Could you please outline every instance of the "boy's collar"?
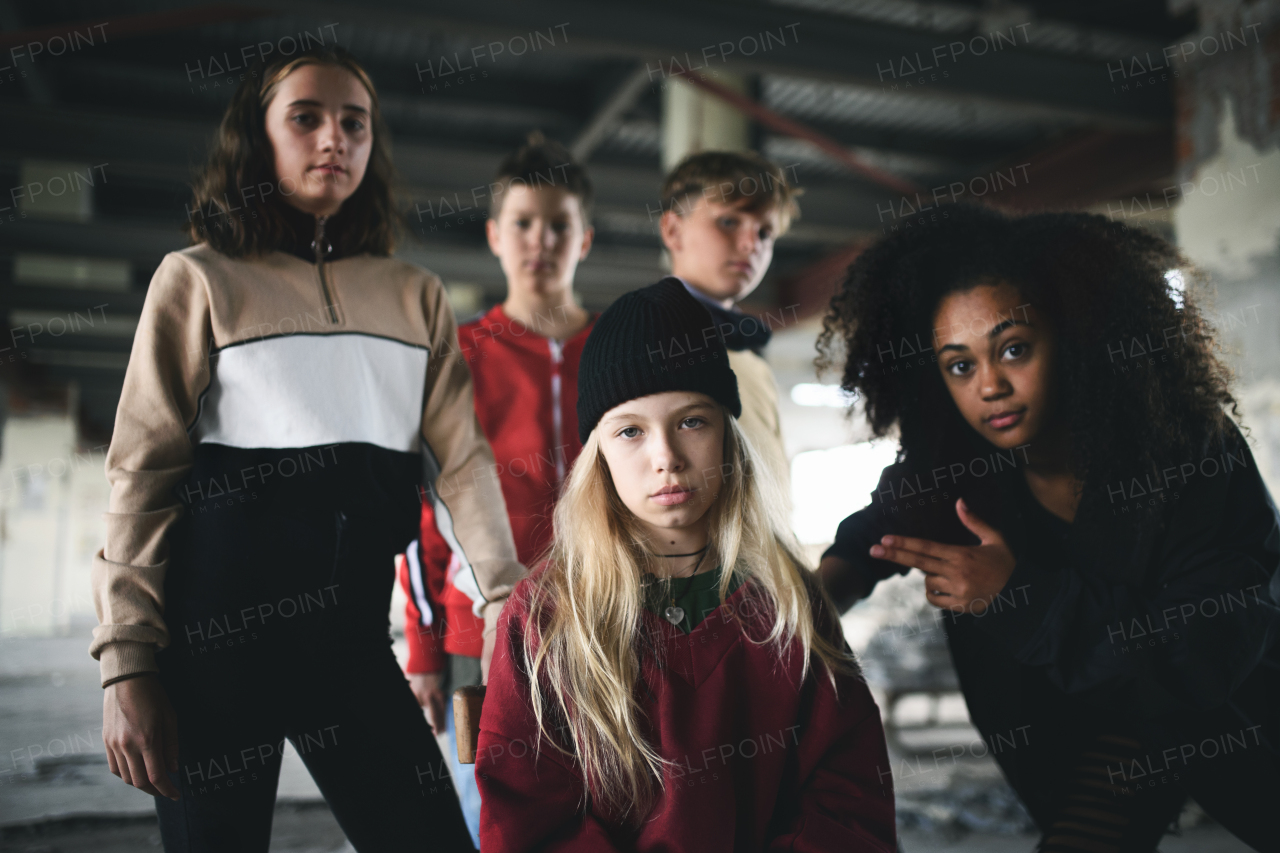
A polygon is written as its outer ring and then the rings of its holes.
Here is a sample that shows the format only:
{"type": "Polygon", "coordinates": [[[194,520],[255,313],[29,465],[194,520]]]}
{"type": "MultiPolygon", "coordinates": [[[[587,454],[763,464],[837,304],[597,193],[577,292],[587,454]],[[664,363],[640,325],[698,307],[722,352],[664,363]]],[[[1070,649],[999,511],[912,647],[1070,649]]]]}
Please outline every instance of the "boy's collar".
{"type": "Polygon", "coordinates": [[[723,304],[702,292],[686,280],[679,276],[672,275],[671,277],[677,279],[685,288],[689,293],[701,302],[707,305],[718,309],[722,311],[731,310],[724,308],[723,304]]]}
{"type": "Polygon", "coordinates": [[[767,324],[755,317],[736,308],[726,309],[718,302],[701,292],[684,279],[674,275],[670,277],[680,282],[690,294],[706,306],[712,317],[723,329],[727,324],[731,328],[725,332],[725,342],[727,349],[737,351],[750,350],[759,355],[770,341],[772,333],[767,324]]]}

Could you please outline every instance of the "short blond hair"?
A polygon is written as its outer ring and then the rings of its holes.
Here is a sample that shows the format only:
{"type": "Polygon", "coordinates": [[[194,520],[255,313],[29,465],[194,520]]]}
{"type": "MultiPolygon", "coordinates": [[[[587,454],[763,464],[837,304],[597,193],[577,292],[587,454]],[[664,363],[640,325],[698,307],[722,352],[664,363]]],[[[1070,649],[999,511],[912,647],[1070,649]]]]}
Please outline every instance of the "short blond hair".
{"type": "Polygon", "coordinates": [[[783,168],[755,152],[707,151],[688,155],[665,177],[661,192],[662,209],[684,216],[696,205],[698,197],[726,203],[750,198],[744,209],[754,212],[776,211],[779,217],[780,232],[785,232],[793,219],[800,217],[797,197],[803,193],[801,188],[789,184],[783,168]]]}

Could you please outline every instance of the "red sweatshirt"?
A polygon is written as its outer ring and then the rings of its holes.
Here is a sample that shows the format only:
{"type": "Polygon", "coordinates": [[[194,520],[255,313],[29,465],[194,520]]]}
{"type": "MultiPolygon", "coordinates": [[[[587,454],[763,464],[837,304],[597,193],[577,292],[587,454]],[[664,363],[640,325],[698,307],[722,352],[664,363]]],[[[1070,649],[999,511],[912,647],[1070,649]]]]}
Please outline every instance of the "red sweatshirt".
{"type": "Polygon", "coordinates": [[[537,578],[522,579],[502,616],[482,714],[475,772],[482,799],[480,837],[485,853],[524,851],[650,851],[704,853],[719,851],[896,851],[896,833],[892,780],[878,708],[861,679],[838,676],[838,699],[820,663],[800,683],[801,647],[794,641],[780,660],[773,645],[750,642],[768,634],[769,617],[744,584],[688,635],[645,609],[646,627],[667,657],[665,670],[646,655],[639,698],[649,725],[646,736],[663,758],[673,761],[660,797],[638,833],[582,808],[584,789],[580,768],[544,742],[536,752],[537,726],[531,709],[527,676],[513,662],[519,659],[530,584],[537,578]]]}
{"type": "MultiPolygon", "coordinates": [[[[562,481],[581,448],[578,436],[576,410],[578,362],[592,325],[563,342],[540,336],[507,316],[499,304],[479,319],[458,327],[459,349],[471,367],[476,412],[493,452],[519,558],[524,565],[532,565],[550,544],[552,533],[551,513],[562,481]]],[[[462,589],[452,583],[458,564],[449,545],[439,532],[431,504],[423,502],[420,561],[403,560],[399,577],[408,597],[405,632],[409,650],[408,673],[443,671],[445,654],[481,657],[483,621],[472,610],[479,591],[462,589]]]]}

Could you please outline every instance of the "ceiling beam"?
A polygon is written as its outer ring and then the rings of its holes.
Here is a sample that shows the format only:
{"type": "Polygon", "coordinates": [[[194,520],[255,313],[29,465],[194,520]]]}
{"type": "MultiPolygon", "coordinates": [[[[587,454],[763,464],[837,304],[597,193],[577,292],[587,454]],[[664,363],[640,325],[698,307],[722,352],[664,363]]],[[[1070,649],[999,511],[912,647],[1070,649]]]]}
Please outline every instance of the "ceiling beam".
{"type": "MultiPolygon", "coordinates": [[[[1108,131],[1085,131],[1008,161],[1025,167],[1022,179],[981,200],[1013,213],[1060,209],[1080,210],[1106,201],[1119,200],[1131,206],[1120,206],[1123,213],[1135,208],[1148,209],[1152,204],[1168,206],[1176,200],[1176,185],[1170,176],[1174,173],[1173,129],[1169,127],[1144,133],[1121,134],[1108,131]],[[1129,195],[1166,184],[1173,200],[1156,190],[1151,198],[1131,202],[1129,195]]],[[[821,314],[840,285],[850,263],[881,234],[873,232],[813,262],[780,282],[780,292],[788,304],[797,304],[800,318],[821,314]]]]}
{"type": "Polygon", "coordinates": [[[605,100],[586,124],[584,128],[570,146],[570,151],[575,160],[581,163],[587,162],[594,151],[618,126],[626,113],[649,87],[649,76],[643,66],[636,66],[605,100]]]}
{"type": "Polygon", "coordinates": [[[916,192],[920,188],[915,183],[872,165],[830,138],[801,123],[781,115],[750,98],[706,77],[694,74],[679,75],[693,86],[711,94],[727,103],[749,118],[773,131],[806,141],[825,153],[859,176],[869,181],[899,192],[910,193],[916,192]]]}
{"type": "MultiPolygon", "coordinates": [[[[914,66],[940,62],[939,55],[959,72],[933,86],[957,94],[980,95],[1022,104],[1037,103],[1105,117],[1163,119],[1172,113],[1172,97],[1167,90],[1153,90],[1140,99],[1121,102],[1114,96],[1105,61],[1035,49],[1026,37],[1037,24],[1027,20],[1023,43],[987,49],[980,55],[953,52],[952,45],[990,34],[950,34],[878,23],[777,5],[728,3],[715,0],[651,0],[643,4],[614,4],[605,8],[593,0],[550,0],[535,4],[514,0],[491,0],[467,5],[445,0],[371,0],[362,4],[357,25],[395,31],[454,32],[483,38],[528,36],[535,31],[564,36],[551,48],[608,57],[627,56],[643,64],[652,84],[672,74],[672,59],[682,67],[703,66],[745,73],[797,74],[822,79],[880,86],[885,82],[883,69],[906,59],[914,66]],[[746,52],[753,39],[767,46],[746,52]]],[[[207,24],[276,15],[349,20],[351,5],[335,0],[259,0],[252,7],[178,0],[180,8],[142,15],[123,16],[111,22],[116,39],[188,29],[207,24]]],[[[6,45],[65,33],[68,24],[3,33],[6,45]]],[[[76,26],[96,26],[105,23],[79,21],[76,26]]]]}
{"type": "Polygon", "coordinates": [[[0,49],[35,43],[45,43],[54,38],[68,39],[68,33],[81,33],[82,39],[119,40],[125,38],[145,36],[208,25],[256,19],[268,15],[271,11],[244,5],[222,4],[197,4],[181,9],[134,15],[116,16],[107,11],[97,20],[90,19],[0,32],[0,49]]]}
{"type": "MultiPolygon", "coordinates": [[[[949,45],[966,37],[869,22],[774,5],[719,2],[712,0],[651,0],[642,4],[611,4],[607,8],[592,0],[549,0],[535,4],[514,0],[486,0],[484,4],[434,0],[373,0],[362,5],[360,24],[404,31],[444,31],[477,36],[477,48],[484,48],[484,39],[553,32],[567,37],[546,50],[565,50],[612,58],[629,57],[644,64],[653,84],[670,75],[672,58],[682,66],[699,65],[741,73],[791,74],[879,87],[884,81],[882,68],[903,59],[928,61],[936,47],[958,72],[936,87],[956,94],[980,95],[1019,104],[1035,103],[1098,116],[1126,119],[1166,119],[1172,112],[1171,93],[1159,90],[1130,103],[1118,103],[1103,61],[1036,50],[1025,43],[976,56],[959,54],[952,64],[949,45]],[[735,47],[768,31],[774,35],[770,48],[745,56],[735,47]]],[[[260,0],[260,6],[281,13],[338,19],[350,12],[348,4],[327,0],[260,0]]]]}
{"type": "Polygon", "coordinates": [[[1126,134],[1103,130],[1085,131],[1055,142],[1021,158],[1028,163],[1026,181],[1006,188],[990,198],[993,204],[1012,211],[1027,211],[1041,209],[1080,209],[1111,200],[1122,199],[1154,187],[1169,189],[1171,197],[1160,196],[1154,200],[1166,208],[1177,201],[1177,183],[1173,176],[1175,172],[1174,131],[1172,125],[1146,132],[1126,134]]]}

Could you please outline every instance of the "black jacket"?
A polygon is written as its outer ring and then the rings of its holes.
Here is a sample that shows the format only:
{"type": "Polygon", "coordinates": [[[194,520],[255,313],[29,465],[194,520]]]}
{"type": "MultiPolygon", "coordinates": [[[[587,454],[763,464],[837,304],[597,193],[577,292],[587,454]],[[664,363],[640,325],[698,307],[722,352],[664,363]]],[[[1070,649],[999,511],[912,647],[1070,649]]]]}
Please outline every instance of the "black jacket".
{"type": "Polygon", "coordinates": [[[1048,768],[1064,757],[1087,729],[1102,727],[1130,732],[1160,764],[1162,750],[1215,737],[1232,748],[1234,766],[1247,771],[1223,774],[1204,749],[1170,766],[1182,780],[1214,778],[1214,784],[1263,785],[1251,776],[1278,765],[1280,691],[1280,572],[1280,519],[1243,438],[1233,427],[1197,460],[1180,461],[1162,476],[1086,491],[1074,524],[1057,519],[1035,500],[1008,450],[955,466],[915,472],[906,461],[886,468],[870,505],[844,520],[828,553],[847,560],[855,577],[827,576],[827,584],[842,611],[852,604],[859,591],[905,568],[869,557],[868,548],[888,532],[976,545],[955,517],[955,500],[961,496],[1004,535],[1018,562],[1005,588],[982,615],[944,613],[942,620],[972,719],[989,743],[1029,724],[1033,749],[992,751],[1039,823],[1053,808],[1048,768]],[[1240,737],[1248,738],[1248,749],[1236,750],[1240,737]]]}

